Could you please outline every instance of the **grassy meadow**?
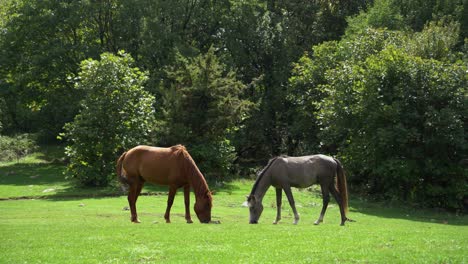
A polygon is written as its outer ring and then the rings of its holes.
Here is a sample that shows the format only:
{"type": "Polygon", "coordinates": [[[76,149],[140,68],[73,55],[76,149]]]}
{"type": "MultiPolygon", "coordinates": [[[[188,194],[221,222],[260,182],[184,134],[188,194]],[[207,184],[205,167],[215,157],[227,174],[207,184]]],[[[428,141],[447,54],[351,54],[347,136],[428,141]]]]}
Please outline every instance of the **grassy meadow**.
{"type": "Polygon", "coordinates": [[[211,189],[215,191],[212,215],[214,220],[220,220],[222,224],[216,225],[199,224],[192,209],[193,224],[185,224],[182,193],[176,196],[171,216],[172,224],[166,224],[163,217],[166,201],[165,188],[145,188],[144,195],[139,198],[137,205],[141,224],[131,224],[126,196],[116,189],[82,189],[74,187],[63,178],[62,171],[64,166],[46,159],[47,155],[37,154],[18,162],[0,164],[0,237],[0,263],[467,263],[468,257],[468,217],[452,214],[365,201],[351,195],[349,217],[357,221],[341,228],[338,208],[334,202],[330,204],[323,224],[318,226],[312,225],[320,213],[321,199],[317,190],[293,190],[301,219],[298,225],[292,225],[293,218],[287,200],[283,198],[283,221],[278,225],[271,225],[276,213],[274,189],[270,190],[264,200],[265,209],[258,225],[248,225],[248,209],[241,205],[254,182],[250,180],[238,180],[221,184],[211,184],[211,189]]]}

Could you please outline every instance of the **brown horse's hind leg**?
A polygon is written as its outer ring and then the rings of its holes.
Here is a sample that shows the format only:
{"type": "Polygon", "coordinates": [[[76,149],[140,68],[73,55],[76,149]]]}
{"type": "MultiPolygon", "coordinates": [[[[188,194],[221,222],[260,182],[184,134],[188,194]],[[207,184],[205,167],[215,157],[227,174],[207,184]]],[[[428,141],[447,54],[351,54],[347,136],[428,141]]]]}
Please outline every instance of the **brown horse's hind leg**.
{"type": "Polygon", "coordinates": [[[330,191],[338,204],[340,209],[341,219],[341,225],[344,226],[347,219],[344,209],[342,200],[340,195],[339,194],[339,193],[335,187],[336,186],[331,186],[330,189],[330,191]]]}
{"type": "Polygon", "coordinates": [[[170,211],[173,204],[174,199],[177,189],[176,187],[172,186],[170,186],[169,191],[167,203],[167,206],[166,211],[164,217],[166,221],[166,223],[171,223],[170,218],[170,211]]]}
{"type": "Polygon", "coordinates": [[[190,184],[189,186],[188,184],[184,186],[184,194],[185,212],[185,218],[188,224],[189,223],[193,223],[192,219],[191,221],[190,208],[190,184]]]}
{"type": "Polygon", "coordinates": [[[329,190],[327,186],[321,185],[321,187],[323,203],[322,209],[319,218],[313,223],[316,225],[317,225],[323,222],[324,216],[327,209],[328,204],[330,199],[329,194],[329,190]]]}
{"type": "Polygon", "coordinates": [[[131,184],[129,189],[128,200],[131,212],[131,222],[136,223],[140,223],[140,222],[137,215],[136,206],[136,202],[141,191],[143,186],[143,183],[139,182],[131,184]]]}

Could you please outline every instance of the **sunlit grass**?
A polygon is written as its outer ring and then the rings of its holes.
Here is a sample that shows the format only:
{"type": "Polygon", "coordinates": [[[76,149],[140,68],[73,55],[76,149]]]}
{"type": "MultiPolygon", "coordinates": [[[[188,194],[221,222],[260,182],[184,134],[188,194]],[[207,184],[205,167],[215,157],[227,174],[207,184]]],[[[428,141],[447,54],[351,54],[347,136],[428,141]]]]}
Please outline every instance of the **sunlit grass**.
{"type": "MultiPolygon", "coordinates": [[[[326,223],[319,226],[312,225],[320,209],[316,206],[300,208],[302,219],[298,226],[293,225],[289,208],[285,207],[284,221],[279,225],[271,225],[276,209],[267,207],[258,225],[248,225],[248,209],[241,206],[242,200],[240,193],[232,194],[220,193],[215,196],[214,219],[222,221],[221,225],[186,224],[183,215],[183,198],[178,194],[172,213],[172,224],[166,224],[163,218],[166,196],[142,196],[138,202],[141,224],[132,224],[129,220],[129,212],[122,209],[127,205],[125,197],[59,200],[14,200],[0,202],[0,233],[4,240],[0,245],[2,263],[42,262],[65,263],[107,263],[170,262],[191,263],[288,262],[301,263],[325,261],[330,262],[374,262],[459,263],[467,262],[468,229],[465,218],[444,215],[447,224],[437,221],[422,221],[403,215],[381,216],[385,209],[375,209],[372,214],[365,214],[354,210],[349,214],[358,221],[340,228],[338,209],[332,206],[327,214],[326,223]]],[[[273,197],[267,197],[265,202],[270,203],[273,197]]]]}
{"type": "MultiPolygon", "coordinates": [[[[463,263],[468,261],[468,217],[426,210],[418,210],[403,206],[390,206],[361,200],[351,194],[349,217],[357,221],[341,228],[338,208],[335,203],[330,204],[323,224],[318,226],[312,225],[320,213],[321,199],[316,190],[293,190],[301,220],[297,226],[292,224],[293,216],[285,198],[283,202],[283,221],[278,225],[272,225],[276,212],[274,190],[269,190],[264,200],[265,209],[258,225],[248,225],[248,209],[242,205],[254,182],[250,180],[239,180],[211,186],[214,191],[213,219],[222,221],[219,225],[200,224],[192,210],[193,224],[185,224],[182,193],[177,195],[172,211],[171,224],[166,224],[163,217],[165,211],[167,198],[162,187],[160,195],[142,195],[137,204],[141,224],[131,224],[129,211],[123,209],[128,206],[126,196],[110,197],[100,196],[95,189],[73,189],[60,173],[64,165],[43,162],[0,165],[0,198],[28,197],[28,199],[0,200],[0,263],[331,263],[463,263]],[[54,187],[58,190],[44,196],[43,190],[54,187]],[[13,169],[15,174],[5,174],[13,169]]],[[[191,198],[192,208],[194,200],[193,194],[191,198]]]]}

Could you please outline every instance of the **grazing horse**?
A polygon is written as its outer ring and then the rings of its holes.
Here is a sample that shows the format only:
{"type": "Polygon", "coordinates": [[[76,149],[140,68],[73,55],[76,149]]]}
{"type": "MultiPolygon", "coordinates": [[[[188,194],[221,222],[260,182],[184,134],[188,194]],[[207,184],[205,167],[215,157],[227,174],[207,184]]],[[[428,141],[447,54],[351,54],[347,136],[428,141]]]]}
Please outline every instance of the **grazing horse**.
{"type": "Polygon", "coordinates": [[[129,186],[128,200],[131,212],[131,221],[135,223],[140,223],[137,215],[136,206],[136,202],[144,184],[147,181],[159,185],[165,185],[169,186],[169,191],[167,203],[167,208],[164,216],[166,223],[170,223],[170,212],[177,189],[181,187],[184,187],[185,213],[185,218],[188,223],[192,223],[189,206],[190,194],[190,186],[194,190],[196,200],[194,209],[200,222],[205,223],[211,222],[212,196],[205,179],[188,152],[182,144],[168,148],[163,148],[147,146],[137,146],[122,154],[118,160],[116,170],[120,181],[129,186]]]}
{"type": "Polygon", "coordinates": [[[284,190],[294,214],[294,224],[298,223],[299,219],[291,189],[291,187],[303,188],[308,187],[316,183],[320,184],[323,198],[323,206],[319,219],[314,223],[317,225],[322,222],[330,199],[328,194],[331,193],[339,205],[341,216],[341,225],[344,225],[346,221],[353,221],[346,217],[348,203],[346,177],[341,164],[338,160],[328,156],[322,155],[310,155],[312,156],[294,157],[281,156],[271,159],[263,170],[258,174],[257,179],[247,200],[250,212],[250,224],[257,224],[263,209],[262,200],[266,192],[270,186],[276,187],[277,213],[276,219],[272,224],[277,224],[281,218],[282,190],[284,190]],[[335,176],[337,176],[337,187],[335,187],[335,176]]]}

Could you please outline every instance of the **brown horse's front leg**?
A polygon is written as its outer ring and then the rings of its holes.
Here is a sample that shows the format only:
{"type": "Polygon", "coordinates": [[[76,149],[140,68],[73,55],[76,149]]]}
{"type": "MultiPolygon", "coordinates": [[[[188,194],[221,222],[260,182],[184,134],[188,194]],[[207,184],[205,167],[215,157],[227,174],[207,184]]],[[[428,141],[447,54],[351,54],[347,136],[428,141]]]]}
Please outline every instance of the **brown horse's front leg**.
{"type": "Polygon", "coordinates": [[[189,223],[193,223],[192,219],[191,221],[190,208],[190,184],[189,186],[188,184],[184,186],[184,194],[185,212],[185,218],[188,224],[189,223]]]}
{"type": "Polygon", "coordinates": [[[169,191],[167,203],[167,206],[166,211],[164,217],[166,221],[166,223],[171,223],[170,218],[170,211],[173,204],[174,199],[177,189],[178,188],[174,186],[170,186],[169,191]]]}

